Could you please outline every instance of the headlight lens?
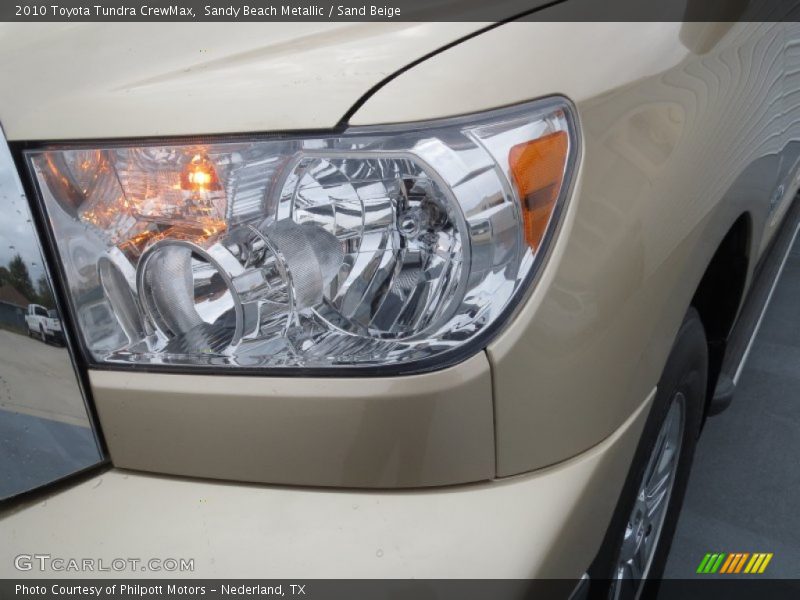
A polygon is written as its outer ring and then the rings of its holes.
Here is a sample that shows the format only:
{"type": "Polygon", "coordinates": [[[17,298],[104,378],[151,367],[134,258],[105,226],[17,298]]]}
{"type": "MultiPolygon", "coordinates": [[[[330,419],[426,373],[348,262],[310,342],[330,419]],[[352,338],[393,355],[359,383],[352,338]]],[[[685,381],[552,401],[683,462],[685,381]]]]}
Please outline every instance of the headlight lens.
{"type": "Polygon", "coordinates": [[[400,127],[362,128],[324,136],[292,136],[215,142],[43,149],[27,153],[53,232],[75,316],[91,359],[101,363],[196,366],[312,368],[402,365],[437,366],[475,351],[513,305],[532,273],[558,213],[575,150],[574,128],[568,103],[555,99],[482,115],[400,127]]]}

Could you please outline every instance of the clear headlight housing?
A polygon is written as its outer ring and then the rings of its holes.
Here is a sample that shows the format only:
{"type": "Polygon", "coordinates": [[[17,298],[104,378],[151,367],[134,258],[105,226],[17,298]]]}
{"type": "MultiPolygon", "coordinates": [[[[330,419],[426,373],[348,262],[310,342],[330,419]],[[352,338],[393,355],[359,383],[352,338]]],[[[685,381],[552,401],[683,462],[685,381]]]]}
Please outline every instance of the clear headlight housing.
{"type": "Polygon", "coordinates": [[[96,363],[217,367],[310,369],[401,366],[400,371],[443,366],[477,351],[510,311],[528,283],[559,214],[576,145],[570,105],[558,98],[514,108],[461,118],[381,128],[361,128],[328,135],[298,135],[212,141],[73,147],[53,146],[27,153],[51,227],[72,309],[90,360],[96,363]]]}

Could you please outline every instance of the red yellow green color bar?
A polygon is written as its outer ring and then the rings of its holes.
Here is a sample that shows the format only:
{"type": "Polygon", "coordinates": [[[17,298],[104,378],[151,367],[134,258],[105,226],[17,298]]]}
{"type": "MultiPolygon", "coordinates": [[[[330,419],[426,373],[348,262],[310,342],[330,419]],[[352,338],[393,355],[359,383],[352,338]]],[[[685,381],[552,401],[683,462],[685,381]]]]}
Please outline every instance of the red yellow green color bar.
{"type": "Polygon", "coordinates": [[[773,556],[773,553],[707,553],[702,560],[695,573],[702,574],[736,574],[740,573],[753,574],[759,574],[764,573],[773,556]]]}

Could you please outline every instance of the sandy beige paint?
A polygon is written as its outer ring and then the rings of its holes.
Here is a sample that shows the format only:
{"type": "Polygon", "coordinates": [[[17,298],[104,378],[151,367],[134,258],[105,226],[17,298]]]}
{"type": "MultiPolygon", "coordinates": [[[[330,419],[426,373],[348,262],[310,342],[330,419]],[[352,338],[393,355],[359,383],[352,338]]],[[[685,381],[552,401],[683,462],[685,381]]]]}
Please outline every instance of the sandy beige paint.
{"type": "MultiPolygon", "coordinates": [[[[679,323],[710,257],[734,220],[745,211],[751,214],[753,255],[765,244],[768,201],[779,175],[778,156],[790,140],[782,108],[790,103],[784,68],[790,25],[770,23],[707,28],[670,23],[510,23],[466,41],[401,74],[367,101],[353,117],[353,124],[411,121],[483,110],[561,92],[577,103],[583,141],[580,171],[560,235],[532,296],[487,352],[451,369],[413,378],[322,379],[199,377],[100,372],[91,373],[95,398],[113,460],[119,466],[190,475],[317,485],[422,486],[486,479],[496,473],[505,476],[543,467],[572,457],[609,437],[633,412],[656,384],[679,323]],[[740,173],[762,160],[764,166],[731,195],[740,173]]],[[[13,138],[146,135],[329,126],[338,121],[369,82],[436,43],[443,44],[464,29],[439,24],[365,26],[348,28],[286,27],[256,51],[251,46],[259,31],[238,27],[236,36],[218,36],[208,58],[193,59],[189,51],[152,64],[123,57],[126,46],[140,60],[180,46],[199,52],[198,28],[149,29],[151,50],[134,45],[140,29],[71,27],[32,29],[52,37],[53,47],[72,48],[89,67],[64,69],[78,78],[46,95],[47,82],[15,87],[9,105],[0,90],[0,118],[13,138]],[[105,58],[91,53],[100,46],[113,53],[105,58]],[[243,86],[255,94],[241,100],[243,86]]],[[[26,55],[22,32],[0,41],[18,49],[2,63],[11,83],[49,63],[43,54],[26,55]]]]}
{"type": "Polygon", "coordinates": [[[562,230],[543,276],[521,313],[488,348],[493,375],[496,414],[498,475],[512,475],[561,461],[602,440],[623,422],[657,382],[678,327],[707,264],[727,230],[740,214],[748,212],[753,223],[751,268],[764,245],[769,199],[778,184],[781,151],[786,151],[785,164],[797,159],[789,150],[783,107],[790,103],[794,84],[784,76],[786,39],[791,35],[784,23],[746,23],[723,27],[666,23],[512,23],[456,46],[396,78],[365,103],[352,122],[370,124],[386,120],[409,121],[469,112],[560,92],[577,103],[583,139],[582,169],[562,230]]]}
{"type": "Polygon", "coordinates": [[[184,135],[324,128],[334,127],[349,108],[372,86],[409,62],[486,24],[470,23],[231,23],[0,23],[0,119],[9,140],[45,140],[184,135]]]}
{"type": "Polygon", "coordinates": [[[125,468],[244,481],[351,487],[417,487],[491,479],[494,475],[493,430],[489,367],[484,352],[454,367],[428,374],[400,378],[328,379],[174,375],[91,371],[90,378],[103,429],[114,464],[125,468]]]}
{"type": "MultiPolygon", "coordinates": [[[[113,470],[0,518],[0,577],[20,577],[13,567],[14,556],[24,552],[46,552],[52,556],[101,558],[108,564],[117,557],[158,558],[194,558],[195,570],[190,573],[147,573],[146,577],[246,577],[300,579],[353,577],[378,578],[578,578],[592,559],[627,471],[627,463],[639,438],[652,396],[609,439],[582,455],[550,469],[506,480],[428,490],[361,491],[264,486],[170,478],[113,470]],[[75,515],[92,515],[88,520],[75,515]]],[[[81,577],[81,572],[36,573],[37,577],[81,577]]],[[[120,573],[94,573],[93,576],[120,577],[120,573]]]]}

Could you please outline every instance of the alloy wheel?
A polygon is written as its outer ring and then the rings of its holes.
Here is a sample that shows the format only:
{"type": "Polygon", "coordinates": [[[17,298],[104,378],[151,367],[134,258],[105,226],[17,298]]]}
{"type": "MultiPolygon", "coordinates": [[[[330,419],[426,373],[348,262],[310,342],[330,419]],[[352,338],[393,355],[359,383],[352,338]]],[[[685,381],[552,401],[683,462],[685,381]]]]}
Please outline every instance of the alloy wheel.
{"type": "Polygon", "coordinates": [[[685,411],[686,399],[682,392],[677,392],[673,397],[646,466],[627,525],[613,576],[610,597],[615,600],[620,599],[639,598],[650,569],[664,524],[672,492],[676,479],[685,424],[685,411]]]}

